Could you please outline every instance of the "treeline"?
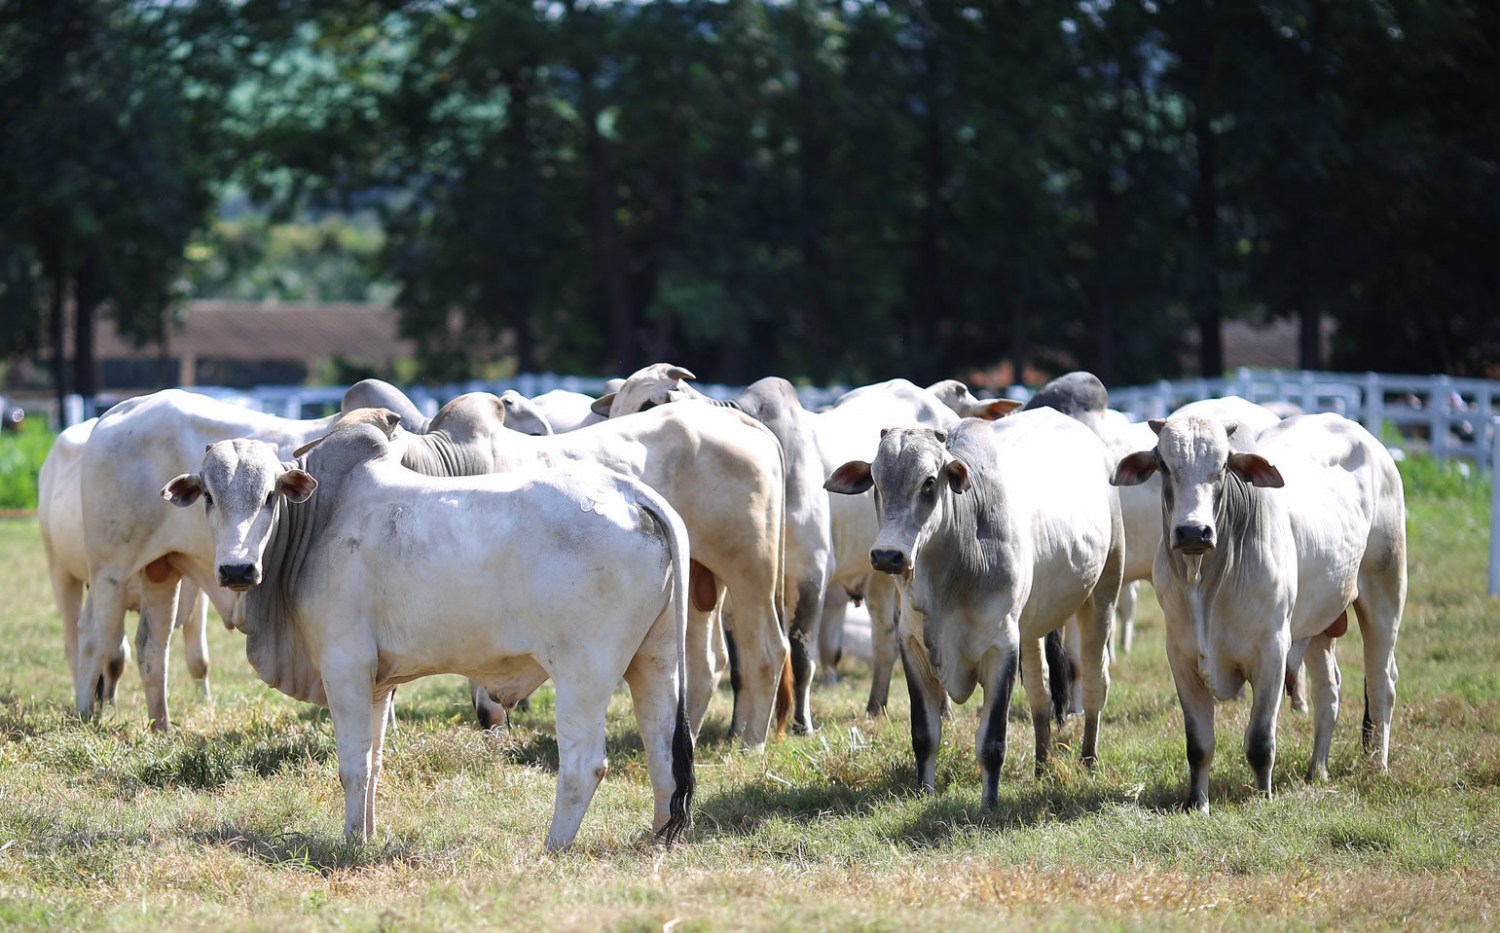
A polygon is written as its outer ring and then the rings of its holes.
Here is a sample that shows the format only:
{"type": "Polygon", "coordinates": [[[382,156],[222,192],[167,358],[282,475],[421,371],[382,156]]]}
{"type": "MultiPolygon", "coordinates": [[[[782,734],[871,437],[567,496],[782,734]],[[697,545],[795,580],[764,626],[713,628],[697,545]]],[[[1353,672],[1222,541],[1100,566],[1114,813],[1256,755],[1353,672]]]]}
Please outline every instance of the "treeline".
{"type": "Polygon", "coordinates": [[[1304,366],[1485,375],[1500,361],[1500,261],[1500,7],[1488,0],[1266,0],[1108,0],[544,2],[113,2],[0,2],[0,335],[9,351],[59,345],[65,312],[113,314],[146,340],[166,333],[189,238],[204,230],[227,183],[279,218],[306,211],[374,210],[385,237],[373,275],[388,279],[432,379],[461,378],[502,335],[519,368],[623,373],[652,360],[686,361],[705,376],[732,383],[772,372],[819,381],[941,377],[1000,362],[1087,366],[1114,384],[1177,374],[1190,344],[1205,375],[1222,371],[1221,321],[1233,317],[1298,319],[1304,366]],[[1331,359],[1320,359],[1321,322],[1337,324],[1331,359]]]}

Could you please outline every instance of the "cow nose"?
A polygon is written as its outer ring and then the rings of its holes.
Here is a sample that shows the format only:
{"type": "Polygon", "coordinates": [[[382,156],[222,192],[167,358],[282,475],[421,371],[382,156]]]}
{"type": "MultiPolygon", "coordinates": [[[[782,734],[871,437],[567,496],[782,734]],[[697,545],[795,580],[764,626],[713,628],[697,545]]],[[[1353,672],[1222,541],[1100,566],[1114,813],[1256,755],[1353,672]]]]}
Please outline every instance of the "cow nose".
{"type": "Polygon", "coordinates": [[[904,572],[906,568],[906,561],[905,556],[901,551],[892,549],[872,549],[870,555],[873,569],[880,572],[895,574],[904,572]]]}
{"type": "Polygon", "coordinates": [[[222,564],[218,566],[217,573],[220,584],[228,588],[241,590],[251,588],[259,583],[259,574],[254,564],[222,564]]]}
{"type": "Polygon", "coordinates": [[[1214,529],[1210,526],[1201,524],[1182,524],[1173,529],[1173,549],[1189,554],[1201,554],[1213,549],[1215,545],[1214,529]]]}

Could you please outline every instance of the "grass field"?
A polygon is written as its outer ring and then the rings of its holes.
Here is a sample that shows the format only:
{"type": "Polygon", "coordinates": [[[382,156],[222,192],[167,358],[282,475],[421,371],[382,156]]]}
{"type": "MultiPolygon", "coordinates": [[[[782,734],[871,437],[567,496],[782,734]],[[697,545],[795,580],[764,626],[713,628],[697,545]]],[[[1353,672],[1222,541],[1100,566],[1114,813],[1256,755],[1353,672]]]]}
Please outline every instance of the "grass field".
{"type": "MultiPolygon", "coordinates": [[[[695,822],[683,845],[667,853],[648,842],[650,790],[625,696],[611,707],[610,770],[572,851],[550,858],[540,850],[552,803],[556,758],[547,688],[507,733],[482,733],[473,725],[459,678],[432,678],[403,689],[378,800],[378,841],[346,847],[332,732],[327,714],[264,688],[246,665],[241,637],[212,622],[213,703],[196,698],[173,645],[173,735],[148,735],[138,676],[127,672],[115,713],[87,727],[73,717],[59,630],[34,519],[0,519],[0,927],[70,928],[717,929],[760,928],[992,930],[1004,922],[1039,928],[1494,927],[1500,909],[1500,615],[1485,593],[1487,502],[1476,492],[1410,497],[1411,591],[1397,652],[1401,670],[1389,776],[1370,773],[1358,749],[1362,675],[1356,626],[1340,647],[1345,696],[1326,785],[1304,782],[1312,722],[1283,705],[1273,800],[1258,800],[1240,746],[1249,703],[1221,705],[1210,817],[1178,812],[1186,781],[1180,714],[1163,653],[1160,612],[1144,597],[1136,651],[1116,665],[1095,772],[1085,772],[1066,746],[1048,777],[1033,779],[1028,724],[1014,713],[998,812],[980,810],[973,699],[945,730],[935,798],[913,793],[904,685],[897,683],[889,719],[863,717],[867,670],[846,662],[841,685],[814,694],[820,734],[772,741],[765,756],[738,752],[723,736],[729,696],[717,696],[700,749],[695,822]]],[[[1062,743],[1077,741],[1078,725],[1070,722],[1062,743]]]]}

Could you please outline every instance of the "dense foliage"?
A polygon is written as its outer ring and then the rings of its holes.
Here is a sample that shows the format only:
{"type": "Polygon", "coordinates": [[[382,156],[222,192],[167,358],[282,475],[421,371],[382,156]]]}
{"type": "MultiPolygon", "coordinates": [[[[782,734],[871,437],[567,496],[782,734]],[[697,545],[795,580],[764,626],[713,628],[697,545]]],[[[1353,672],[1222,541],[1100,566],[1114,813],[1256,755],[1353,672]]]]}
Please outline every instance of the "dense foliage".
{"type": "Polygon", "coordinates": [[[156,4],[78,0],[49,4],[0,1],[0,120],[9,128],[0,151],[0,336],[12,347],[39,342],[38,302],[63,285],[149,335],[191,229],[205,229],[207,183],[235,181],[276,218],[374,208],[385,236],[379,278],[395,281],[406,330],[420,341],[429,375],[462,376],[503,336],[521,368],[623,373],[654,359],[675,359],[729,383],[775,372],[816,381],[943,377],[1000,361],[1089,367],[1113,384],[1178,374],[1195,343],[1202,373],[1221,371],[1220,324],[1228,316],[1301,320],[1303,365],[1480,375],[1500,357],[1500,319],[1488,309],[1500,269],[1489,255],[1500,231],[1500,8],[1485,1],[1156,0],[975,2],[789,0],[353,2],[332,6],[285,0],[156,4]],[[1338,324],[1331,359],[1321,359],[1317,333],[1325,320],[1338,324]],[[133,272],[107,287],[80,275],[93,267],[133,272]]]}

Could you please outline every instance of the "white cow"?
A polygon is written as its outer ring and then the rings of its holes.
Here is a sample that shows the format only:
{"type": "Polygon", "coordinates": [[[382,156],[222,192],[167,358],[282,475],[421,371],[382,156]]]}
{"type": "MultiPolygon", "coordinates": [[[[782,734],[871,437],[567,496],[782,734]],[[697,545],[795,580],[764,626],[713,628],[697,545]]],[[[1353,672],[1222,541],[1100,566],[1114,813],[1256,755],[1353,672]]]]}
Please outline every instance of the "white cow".
{"type": "Polygon", "coordinates": [[[162,504],[156,495],[163,478],[195,468],[208,444],[236,437],[254,437],[273,443],[285,457],[302,444],[331,430],[335,418],[306,421],[286,419],[251,411],[190,392],[171,389],[124,401],[100,417],[83,451],[81,470],[84,540],[90,570],[88,594],[80,621],[74,683],[78,711],[87,718],[102,698],[112,694],[124,660],[119,650],[132,581],[139,582],[143,624],[137,639],[138,662],[153,730],[167,730],[170,725],[166,699],[168,639],[178,600],[178,582],[186,576],[205,592],[227,621],[233,604],[232,596],[217,585],[212,566],[213,546],[203,522],[162,504]]]}
{"type": "MultiPolygon", "coordinates": [[[[822,661],[830,672],[837,662],[845,603],[850,598],[868,600],[873,652],[871,687],[866,709],[872,716],[884,710],[888,700],[890,680],[899,648],[896,634],[899,599],[890,576],[870,573],[869,553],[879,529],[873,495],[832,495],[830,516],[835,557],[828,587],[829,597],[822,623],[822,661]]],[[[945,428],[957,421],[957,414],[936,395],[902,378],[853,389],[815,417],[815,427],[828,474],[850,460],[873,460],[884,429],[899,427],[945,428]]],[[[1020,403],[1001,400],[1000,409],[1013,410],[1020,403]]]]}
{"type": "Polygon", "coordinates": [[[883,433],[874,462],[850,461],[834,472],[827,483],[831,492],[856,493],[875,488],[880,530],[868,557],[875,570],[893,576],[902,595],[901,650],[912,707],[912,735],[919,785],[933,792],[945,696],[962,703],[978,685],[985,691],[976,743],[986,808],[997,804],[997,784],[1006,749],[1006,719],[1019,663],[1031,708],[1039,771],[1051,752],[1051,700],[1042,640],[1077,614],[1083,636],[1084,735],[1080,758],[1090,766],[1096,758],[1098,730],[1108,687],[1106,645],[1122,570],[1123,544],[1117,497],[1109,487],[1111,460],[1099,437],[1073,419],[1046,409],[1016,414],[994,422],[966,418],[944,432],[927,429],[893,429],[883,433]]]}
{"type": "Polygon", "coordinates": [[[528,399],[509,389],[500,396],[507,404],[507,425],[523,433],[536,435],[565,433],[604,421],[608,416],[591,410],[597,399],[586,394],[568,390],[556,389],[528,399]]]}
{"type": "Polygon", "coordinates": [[[555,684],[559,768],[555,807],[545,846],[554,851],[571,843],[606,768],[606,711],[613,689],[623,676],[631,689],[655,798],[653,829],[668,843],[682,833],[693,791],[692,742],[686,716],[684,646],[687,617],[687,532],[676,512],[644,484],[605,469],[585,466],[463,478],[424,478],[401,466],[385,434],[368,423],[339,428],[298,463],[283,463],[277,446],[254,440],[219,441],[208,449],[199,471],[172,478],[159,495],[184,508],[205,499],[205,517],[192,516],[213,538],[215,574],[224,586],[245,592],[234,621],[247,636],[247,656],[263,680],[291,696],[331,709],[345,800],[345,836],[363,842],[372,837],[387,703],[395,686],[428,674],[457,673],[478,681],[509,706],[551,677],[555,684]]]}
{"type": "Polygon", "coordinates": [[[669,406],[559,435],[529,436],[506,428],[504,402],[490,393],[468,393],[449,402],[432,420],[428,434],[396,433],[406,467],[430,476],[462,476],[539,467],[563,468],[578,463],[602,465],[644,482],[671,503],[688,527],[692,549],[692,620],[689,630],[689,713],[695,734],[705,716],[719,672],[711,658],[710,618],[725,590],[733,596],[736,612],[733,623],[740,648],[743,691],[737,694],[732,731],[750,748],[764,744],[774,710],[784,719],[792,701],[790,676],[781,678],[789,650],[781,623],[784,562],[784,484],[780,446],[767,427],[740,412],[706,406],[669,406]]]}
{"type": "MultiPolygon", "coordinates": [[[[83,449],[98,419],[90,419],[61,431],[39,470],[37,516],[55,599],[62,622],[66,656],[71,674],[77,670],[77,631],[85,585],[89,577],[84,535],[81,475],[83,449]]],[[[207,599],[193,583],[184,581],[174,626],[183,630],[188,671],[206,699],[210,694],[207,678],[209,663],[206,635],[207,599]]],[[[140,585],[136,579],[127,580],[126,605],[134,611],[140,608],[140,585]]],[[[118,650],[121,667],[128,652],[123,642],[118,650]]],[[[105,700],[113,701],[113,688],[105,700]]]]}
{"type": "Polygon", "coordinates": [[[1363,633],[1366,677],[1365,748],[1381,771],[1386,768],[1396,672],[1394,649],[1406,591],[1404,497],[1399,473],[1385,448],[1357,424],[1334,414],[1296,416],[1268,429],[1257,439],[1258,453],[1238,451],[1230,444],[1239,427],[1189,413],[1150,423],[1159,436],[1155,448],[1131,454],[1119,463],[1113,482],[1122,486],[1142,483],[1160,471],[1162,536],[1152,576],[1165,619],[1169,659],[1184,713],[1190,779],[1187,806],[1208,811],[1207,783],[1214,750],[1214,699],[1229,700],[1250,683],[1254,700],[1244,745],[1260,791],[1269,796],[1275,753],[1275,731],[1284,674],[1297,666],[1296,649],[1309,643],[1308,665],[1315,730],[1308,779],[1323,777],[1338,704],[1338,672],[1332,645],[1347,627],[1346,609],[1353,603],[1363,633]]]}
{"type": "MultiPolygon", "coordinates": [[[[641,369],[629,376],[617,391],[605,395],[593,406],[613,419],[647,410],[663,404],[685,401],[731,408],[745,413],[765,425],[780,443],[785,463],[786,565],[784,600],[787,612],[795,697],[792,729],[806,734],[814,731],[809,690],[815,673],[819,627],[832,552],[829,497],[822,487],[827,471],[815,429],[815,417],[803,408],[793,387],[787,380],[769,376],[750,385],[731,401],[720,401],[701,394],[689,382],[697,378],[687,368],[659,362],[641,369]]],[[[725,611],[734,614],[732,601],[725,611]]]]}

